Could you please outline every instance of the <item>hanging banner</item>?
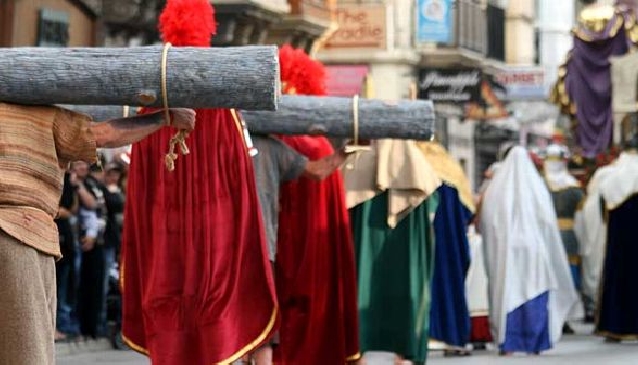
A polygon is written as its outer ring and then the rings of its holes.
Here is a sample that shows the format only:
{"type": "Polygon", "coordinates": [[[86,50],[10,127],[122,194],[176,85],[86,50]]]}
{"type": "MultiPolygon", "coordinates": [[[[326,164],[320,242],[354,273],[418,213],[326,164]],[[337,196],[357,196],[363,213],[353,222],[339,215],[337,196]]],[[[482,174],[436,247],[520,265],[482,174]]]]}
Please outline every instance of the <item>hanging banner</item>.
{"type": "Polygon", "coordinates": [[[547,94],[545,86],[545,70],[541,67],[508,67],[495,75],[495,81],[504,86],[506,90],[505,96],[507,100],[543,100],[547,98],[547,94]]]}
{"type": "Polygon", "coordinates": [[[452,31],[454,22],[453,19],[453,0],[417,0],[417,42],[422,43],[428,42],[447,43],[451,42],[453,37],[452,31]]]}
{"type": "Polygon", "coordinates": [[[418,89],[418,99],[431,100],[435,103],[445,103],[462,105],[464,109],[464,117],[469,119],[482,120],[506,118],[509,114],[502,101],[506,92],[505,87],[495,80],[493,76],[485,74],[479,69],[461,68],[457,69],[423,69],[420,73],[418,89]]]}
{"type": "Polygon", "coordinates": [[[481,81],[480,85],[479,100],[475,102],[470,102],[465,105],[465,117],[469,119],[478,120],[490,120],[506,118],[510,116],[509,112],[505,107],[502,98],[505,93],[505,89],[490,76],[484,75],[481,81]]]}
{"type": "Polygon", "coordinates": [[[480,87],[479,100],[476,102],[472,102],[465,105],[465,117],[469,119],[480,120],[494,120],[506,118],[510,116],[510,114],[503,102],[505,98],[506,92],[505,86],[499,83],[493,75],[483,73],[480,87]]]}

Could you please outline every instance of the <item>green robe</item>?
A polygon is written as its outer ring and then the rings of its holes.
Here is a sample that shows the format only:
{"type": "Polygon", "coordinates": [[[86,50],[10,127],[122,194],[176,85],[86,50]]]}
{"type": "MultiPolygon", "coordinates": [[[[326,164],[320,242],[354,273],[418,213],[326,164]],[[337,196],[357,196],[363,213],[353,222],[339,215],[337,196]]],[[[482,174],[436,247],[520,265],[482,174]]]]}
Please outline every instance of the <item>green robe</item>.
{"type": "Polygon", "coordinates": [[[432,195],[406,217],[392,230],[387,224],[387,207],[388,193],[384,192],[350,210],[355,243],[358,277],[358,301],[360,321],[360,343],[362,352],[371,351],[384,351],[396,353],[416,363],[424,363],[427,355],[431,298],[430,293],[434,254],[433,216],[438,204],[438,197],[436,193],[432,195]]]}

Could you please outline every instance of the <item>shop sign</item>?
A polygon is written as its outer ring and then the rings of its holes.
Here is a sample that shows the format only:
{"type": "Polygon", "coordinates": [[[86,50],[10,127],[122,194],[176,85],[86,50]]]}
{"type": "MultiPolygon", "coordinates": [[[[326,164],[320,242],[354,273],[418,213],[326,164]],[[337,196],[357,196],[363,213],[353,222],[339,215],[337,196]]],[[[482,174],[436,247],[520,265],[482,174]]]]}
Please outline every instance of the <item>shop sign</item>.
{"type": "Polygon", "coordinates": [[[336,12],[336,18],[339,26],[337,31],[326,41],[325,48],[329,50],[334,49],[370,49],[385,50],[387,43],[386,5],[382,4],[377,4],[357,5],[351,4],[349,5],[338,5],[336,12]]]}
{"type": "Polygon", "coordinates": [[[425,69],[420,72],[418,90],[418,98],[430,100],[434,102],[463,103],[478,101],[480,97],[480,89],[482,77],[482,72],[478,69],[425,69]]]}

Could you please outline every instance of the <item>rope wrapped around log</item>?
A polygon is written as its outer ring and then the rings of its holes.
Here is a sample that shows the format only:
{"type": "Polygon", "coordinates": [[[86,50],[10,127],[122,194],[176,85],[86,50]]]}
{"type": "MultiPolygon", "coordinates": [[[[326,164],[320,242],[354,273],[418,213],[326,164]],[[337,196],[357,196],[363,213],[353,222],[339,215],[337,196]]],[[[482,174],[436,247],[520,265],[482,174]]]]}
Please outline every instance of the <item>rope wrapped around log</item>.
{"type": "MultiPolygon", "coordinates": [[[[121,105],[162,107],[161,86],[161,63],[163,46],[116,48],[0,48],[0,101],[18,104],[41,105],[61,104],[80,105],[121,105]]],[[[250,46],[246,47],[212,48],[184,47],[172,48],[168,54],[167,64],[168,94],[171,107],[207,108],[240,108],[246,110],[276,110],[281,92],[278,53],[276,46],[250,46]]]]}
{"type": "Polygon", "coordinates": [[[354,98],[332,97],[295,96],[283,95],[277,112],[263,111],[243,111],[242,114],[250,131],[256,133],[304,134],[323,135],[336,138],[348,138],[361,140],[388,139],[430,140],[434,134],[435,122],[434,108],[431,101],[419,100],[407,100],[387,101],[375,99],[358,99],[358,108],[353,108],[354,98]],[[352,109],[358,110],[358,132],[355,136],[355,117],[352,109]]]}
{"type": "MultiPolygon", "coordinates": [[[[344,138],[355,139],[353,98],[282,95],[277,111],[242,111],[242,115],[250,132],[263,134],[318,135],[334,138],[344,138]]],[[[384,139],[388,138],[395,139],[429,140],[434,136],[435,122],[434,108],[431,101],[419,100],[407,100],[389,101],[360,98],[358,102],[358,140],[384,139]]],[[[123,110],[122,106],[65,106],[63,106],[89,115],[98,121],[121,117],[123,110]]]]}

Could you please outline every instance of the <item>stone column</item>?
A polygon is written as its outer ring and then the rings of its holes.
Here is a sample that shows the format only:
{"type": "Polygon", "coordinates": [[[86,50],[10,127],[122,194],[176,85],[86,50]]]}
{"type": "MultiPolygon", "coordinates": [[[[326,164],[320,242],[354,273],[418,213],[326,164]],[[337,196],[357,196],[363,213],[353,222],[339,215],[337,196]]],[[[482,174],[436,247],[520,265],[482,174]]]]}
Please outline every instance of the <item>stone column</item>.
{"type": "Polygon", "coordinates": [[[572,36],[570,32],[574,24],[575,17],[574,8],[574,1],[538,0],[538,15],[537,20],[539,36],[539,54],[540,64],[544,66],[545,70],[545,82],[547,90],[556,82],[559,67],[566,59],[567,54],[571,49],[573,45],[572,36]]]}

